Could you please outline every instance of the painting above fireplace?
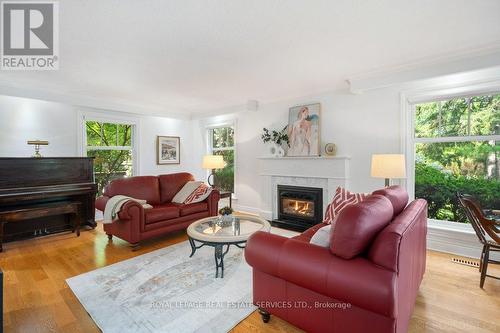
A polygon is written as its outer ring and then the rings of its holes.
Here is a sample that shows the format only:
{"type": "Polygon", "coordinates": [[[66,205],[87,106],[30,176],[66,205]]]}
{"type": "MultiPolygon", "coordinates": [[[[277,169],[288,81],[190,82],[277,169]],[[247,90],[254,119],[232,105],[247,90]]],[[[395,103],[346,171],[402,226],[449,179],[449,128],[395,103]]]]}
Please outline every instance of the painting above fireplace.
{"type": "Polygon", "coordinates": [[[281,185],[277,185],[277,193],[278,219],[272,221],[274,225],[285,228],[295,230],[302,231],[316,224],[321,223],[322,219],[323,205],[323,189],[319,188],[298,186],[281,185]]]}

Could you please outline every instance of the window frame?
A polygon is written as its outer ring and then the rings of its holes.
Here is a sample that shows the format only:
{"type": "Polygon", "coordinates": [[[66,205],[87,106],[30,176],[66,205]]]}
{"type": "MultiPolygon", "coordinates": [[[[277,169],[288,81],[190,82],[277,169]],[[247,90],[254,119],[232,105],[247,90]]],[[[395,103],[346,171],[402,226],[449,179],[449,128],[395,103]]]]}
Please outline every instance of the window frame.
{"type": "MultiPolygon", "coordinates": [[[[234,186],[232,194],[232,198],[235,200],[237,199],[236,194],[236,185],[237,165],[236,160],[237,162],[236,135],[237,131],[236,126],[236,122],[226,122],[222,123],[214,124],[206,126],[207,144],[206,148],[207,154],[212,154],[216,151],[224,151],[233,150],[234,156],[234,164],[233,168],[234,172],[233,176],[234,182],[234,186]],[[214,150],[213,143],[213,130],[219,128],[223,128],[227,127],[233,127],[233,147],[215,148],[214,150]]],[[[211,171],[206,169],[206,176],[208,177],[211,171]]]]}
{"type": "Polygon", "coordinates": [[[136,117],[117,115],[116,114],[106,115],[100,113],[90,112],[84,112],[80,111],[78,119],[79,119],[78,129],[79,133],[79,154],[83,157],[87,157],[87,150],[132,150],[132,176],[140,175],[139,150],[140,143],[139,140],[140,120],[136,117]],[[93,121],[103,123],[107,123],[125,125],[129,125],[132,127],[131,136],[131,146],[87,146],[87,141],[86,122],[88,121],[93,121]]]}
{"type": "MultiPolygon", "coordinates": [[[[460,87],[422,90],[407,91],[400,93],[401,120],[401,145],[402,151],[406,158],[406,170],[407,178],[402,180],[402,184],[406,189],[411,200],[415,200],[415,161],[416,151],[415,147],[417,143],[463,142],[500,140],[500,135],[488,135],[482,136],[478,135],[426,138],[418,138],[415,134],[415,123],[416,105],[431,102],[447,100],[457,98],[463,98],[500,93],[500,81],[495,81],[473,85],[464,85],[460,87]]],[[[428,218],[429,225],[445,229],[464,232],[473,232],[472,227],[468,224],[452,221],[440,220],[428,218]]]]}

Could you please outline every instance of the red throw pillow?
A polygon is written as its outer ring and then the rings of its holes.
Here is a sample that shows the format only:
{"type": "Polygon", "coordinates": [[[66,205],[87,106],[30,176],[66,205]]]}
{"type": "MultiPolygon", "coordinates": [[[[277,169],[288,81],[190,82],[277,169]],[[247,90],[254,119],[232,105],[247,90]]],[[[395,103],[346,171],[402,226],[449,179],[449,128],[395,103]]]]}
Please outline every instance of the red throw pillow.
{"type": "Polygon", "coordinates": [[[363,201],[369,194],[361,193],[353,193],[341,187],[338,187],[333,198],[331,203],[327,206],[323,223],[332,224],[342,209],[349,205],[355,204],[363,201]]]}

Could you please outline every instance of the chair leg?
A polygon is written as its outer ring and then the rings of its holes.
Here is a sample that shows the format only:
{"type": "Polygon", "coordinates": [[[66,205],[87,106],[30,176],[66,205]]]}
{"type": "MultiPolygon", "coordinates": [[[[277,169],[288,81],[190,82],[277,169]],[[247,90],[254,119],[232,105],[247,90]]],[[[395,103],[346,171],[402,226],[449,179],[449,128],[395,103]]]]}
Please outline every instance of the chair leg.
{"type": "Polygon", "coordinates": [[[482,270],[483,259],[485,251],[486,245],[483,245],[483,246],[480,258],[479,267],[479,272],[483,271],[482,270]]]}
{"type": "Polygon", "coordinates": [[[483,288],[485,279],[486,278],[488,262],[489,260],[489,246],[485,246],[485,251],[483,256],[482,265],[481,275],[480,282],[480,288],[483,288]]]}

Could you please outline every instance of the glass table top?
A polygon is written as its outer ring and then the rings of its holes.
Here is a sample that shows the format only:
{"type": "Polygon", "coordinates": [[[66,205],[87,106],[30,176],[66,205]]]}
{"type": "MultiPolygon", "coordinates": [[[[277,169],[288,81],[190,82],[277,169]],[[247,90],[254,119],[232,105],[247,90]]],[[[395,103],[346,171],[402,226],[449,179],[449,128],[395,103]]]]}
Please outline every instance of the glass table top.
{"type": "Polygon", "coordinates": [[[247,240],[249,236],[258,231],[270,231],[270,226],[269,222],[256,216],[244,215],[233,215],[233,216],[224,220],[220,217],[211,217],[199,220],[191,224],[188,228],[188,235],[192,238],[204,241],[215,242],[235,242],[247,240]]]}

